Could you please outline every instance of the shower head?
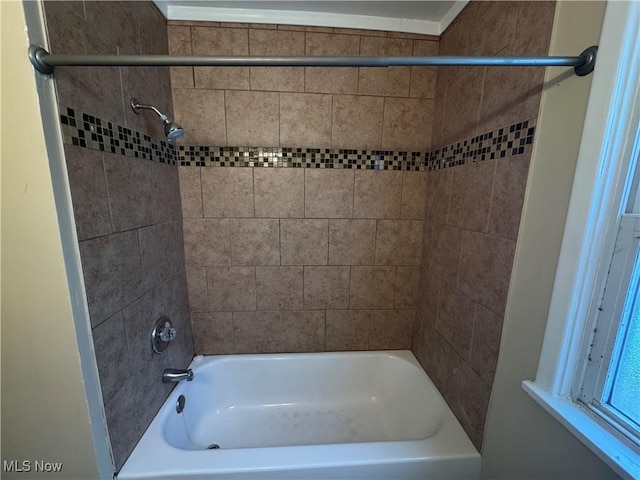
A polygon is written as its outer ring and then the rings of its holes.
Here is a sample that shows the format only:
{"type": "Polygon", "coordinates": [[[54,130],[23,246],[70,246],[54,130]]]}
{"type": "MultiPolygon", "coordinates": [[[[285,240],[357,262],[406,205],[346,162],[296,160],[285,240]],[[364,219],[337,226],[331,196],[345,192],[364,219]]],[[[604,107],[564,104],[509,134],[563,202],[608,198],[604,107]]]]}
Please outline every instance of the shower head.
{"type": "Polygon", "coordinates": [[[138,114],[140,109],[146,109],[151,110],[159,116],[164,125],[164,133],[168,141],[172,143],[178,138],[184,135],[184,130],[180,125],[174,122],[166,115],[159,111],[156,107],[149,105],[139,104],[135,98],[131,98],[130,104],[134,113],[138,114]]]}

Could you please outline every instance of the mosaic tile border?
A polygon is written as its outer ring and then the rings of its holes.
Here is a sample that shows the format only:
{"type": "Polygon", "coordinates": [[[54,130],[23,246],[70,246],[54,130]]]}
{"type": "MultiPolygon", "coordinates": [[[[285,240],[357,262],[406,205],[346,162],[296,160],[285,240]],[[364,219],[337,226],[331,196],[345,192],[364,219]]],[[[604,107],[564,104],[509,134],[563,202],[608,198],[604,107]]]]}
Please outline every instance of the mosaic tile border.
{"type": "Polygon", "coordinates": [[[521,155],[530,151],[535,133],[535,120],[524,121],[428,152],[270,147],[243,147],[174,145],[139,132],[90,115],[67,108],[67,115],[61,115],[61,120],[64,143],[173,165],[204,167],[273,167],[421,171],[442,169],[479,161],[503,158],[509,155],[521,155]]]}
{"type": "Polygon", "coordinates": [[[64,143],[100,151],[143,159],[173,165],[177,165],[177,151],[174,145],[162,140],[157,139],[145,134],[81,112],[77,112],[73,109],[67,107],[67,114],[60,116],[64,143]]]}

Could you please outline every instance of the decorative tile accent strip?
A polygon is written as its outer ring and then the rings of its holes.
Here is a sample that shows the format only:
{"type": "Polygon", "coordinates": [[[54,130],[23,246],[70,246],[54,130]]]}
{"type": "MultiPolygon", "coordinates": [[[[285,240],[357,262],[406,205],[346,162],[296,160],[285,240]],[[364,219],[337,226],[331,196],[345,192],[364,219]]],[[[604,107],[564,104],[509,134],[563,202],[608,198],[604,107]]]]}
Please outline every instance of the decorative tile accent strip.
{"type": "Polygon", "coordinates": [[[429,171],[461,165],[471,162],[483,161],[493,159],[503,158],[508,155],[519,155],[530,151],[533,141],[536,119],[519,123],[474,137],[427,153],[426,161],[429,171]]]}
{"type": "Polygon", "coordinates": [[[61,119],[64,143],[173,165],[207,167],[269,167],[420,171],[442,169],[479,161],[502,158],[508,155],[519,155],[530,151],[535,131],[535,119],[522,122],[428,152],[387,151],[336,149],[267,147],[243,147],[174,145],[139,132],[68,108],[67,115],[61,115],[61,119]]]}
{"type": "Polygon", "coordinates": [[[84,113],[79,112],[67,107],[67,115],[61,115],[61,120],[64,143],[101,151],[144,159],[176,166],[177,160],[177,152],[175,146],[165,141],[154,138],[142,133],[84,113]]]}

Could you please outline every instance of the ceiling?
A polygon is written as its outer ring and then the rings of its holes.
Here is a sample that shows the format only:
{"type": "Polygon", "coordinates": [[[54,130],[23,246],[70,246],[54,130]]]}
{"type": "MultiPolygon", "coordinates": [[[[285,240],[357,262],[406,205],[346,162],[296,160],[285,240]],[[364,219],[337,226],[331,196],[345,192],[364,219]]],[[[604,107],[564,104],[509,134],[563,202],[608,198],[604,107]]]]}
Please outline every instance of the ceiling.
{"type": "Polygon", "coordinates": [[[467,4],[469,0],[425,1],[311,1],[301,0],[279,1],[208,1],[186,0],[153,0],[168,20],[214,21],[262,23],[387,30],[436,35],[440,35],[467,4]]]}

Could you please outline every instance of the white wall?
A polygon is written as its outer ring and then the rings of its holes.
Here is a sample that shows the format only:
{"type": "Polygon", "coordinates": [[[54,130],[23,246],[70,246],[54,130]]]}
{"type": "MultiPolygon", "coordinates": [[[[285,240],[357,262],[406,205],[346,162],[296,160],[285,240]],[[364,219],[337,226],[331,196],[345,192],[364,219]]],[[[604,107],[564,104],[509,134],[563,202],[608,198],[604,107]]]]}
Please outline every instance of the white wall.
{"type": "MultiPolygon", "coordinates": [[[[2,473],[2,478],[95,478],[111,469],[103,430],[102,440],[96,440],[96,428],[101,429],[95,415],[91,421],[88,399],[100,393],[95,384],[88,398],[82,370],[95,370],[95,362],[81,362],[81,348],[90,352],[91,344],[85,335],[80,347],[77,339],[80,331],[74,321],[74,308],[85,304],[83,296],[70,287],[71,279],[78,276],[68,272],[74,261],[62,255],[73,224],[62,225],[54,197],[55,172],[49,161],[33,68],[27,58],[28,43],[23,2],[0,2],[1,28],[1,80],[2,224],[1,228],[2,342],[2,460],[30,461],[30,473],[2,473]],[[47,474],[35,471],[35,461],[59,462],[63,464],[61,474],[47,474]]],[[[31,2],[29,9],[38,8],[38,4],[31,2]]],[[[57,171],[63,164],[58,157],[57,171]]]]}
{"type": "MultiPolygon", "coordinates": [[[[563,75],[562,69],[550,68],[547,73],[539,117],[506,312],[499,359],[486,427],[483,448],[483,478],[601,479],[616,478],[615,474],[576,438],[537,405],[521,388],[522,381],[535,378],[566,216],[591,81],[590,77],[563,75]]],[[[588,46],[598,43],[604,14],[605,2],[558,1],[549,55],[576,54],[588,46]]]]}

